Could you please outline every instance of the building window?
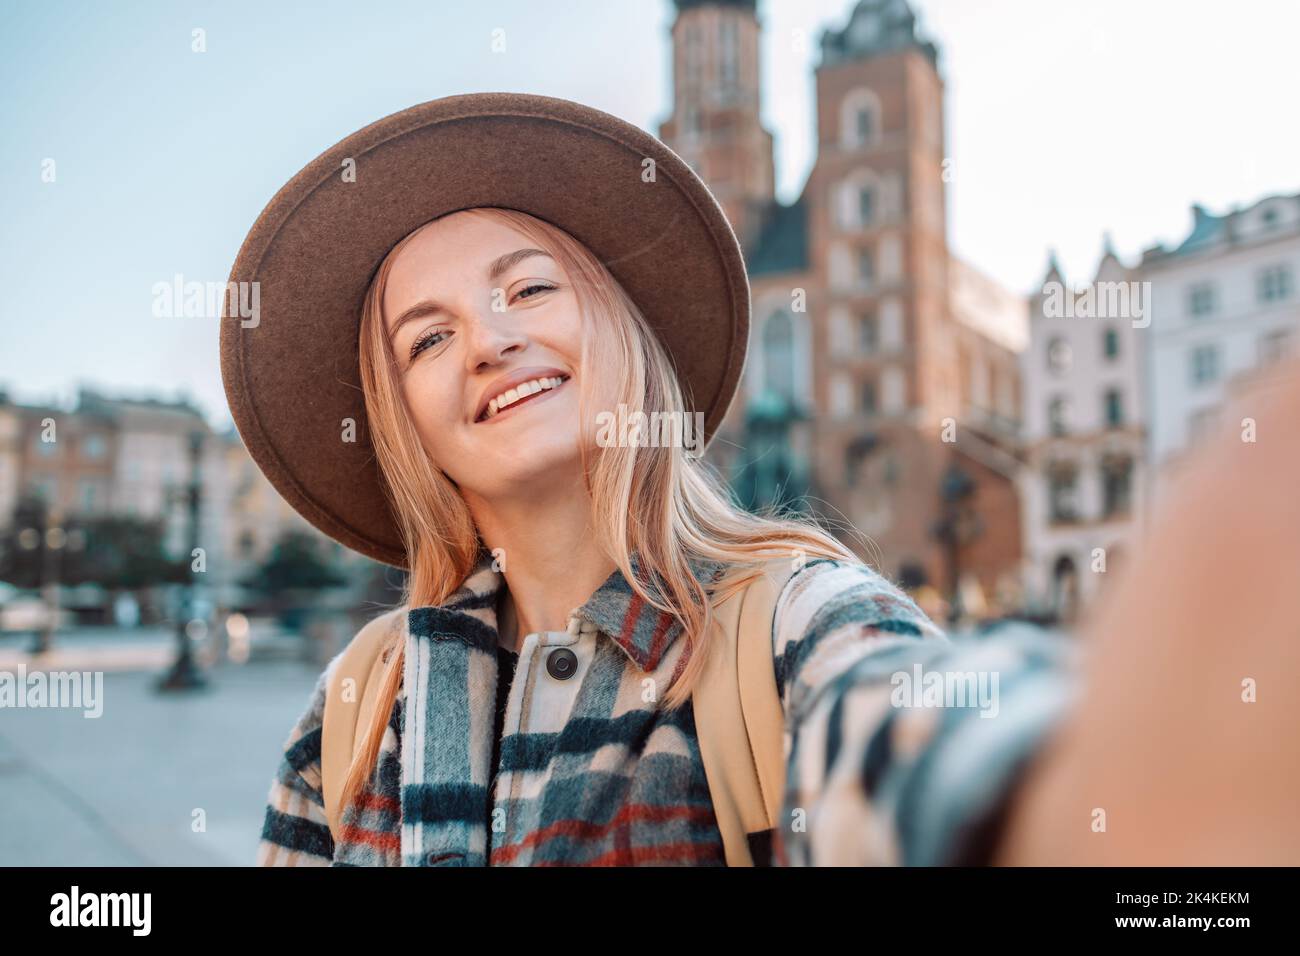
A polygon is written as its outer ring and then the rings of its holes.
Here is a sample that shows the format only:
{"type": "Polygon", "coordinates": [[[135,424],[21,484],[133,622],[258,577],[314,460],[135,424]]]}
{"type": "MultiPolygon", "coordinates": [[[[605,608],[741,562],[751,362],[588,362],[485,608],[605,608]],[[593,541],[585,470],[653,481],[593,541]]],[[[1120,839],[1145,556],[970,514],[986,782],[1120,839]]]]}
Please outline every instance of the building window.
{"type": "Polygon", "coordinates": [[[721,59],[721,84],[724,89],[730,90],[736,86],[738,78],[738,42],[737,23],[734,18],[729,17],[721,23],[722,54],[721,59]]]}
{"type": "Polygon", "coordinates": [[[882,187],[873,171],[866,169],[859,169],[830,189],[828,195],[833,205],[833,213],[837,227],[847,232],[860,231],[870,228],[880,219],[884,206],[882,187]]]}
{"type": "Polygon", "coordinates": [[[1058,437],[1070,431],[1070,399],[1058,396],[1048,403],[1048,431],[1058,437]]]}
{"type": "Polygon", "coordinates": [[[1063,436],[1068,433],[1069,401],[1064,397],[1056,397],[1049,402],[1048,417],[1050,433],[1054,436],[1063,436]]]}
{"type": "Polygon", "coordinates": [[[841,103],[839,135],[841,147],[845,149],[860,149],[872,145],[878,137],[880,129],[880,104],[875,95],[867,88],[859,88],[847,94],[841,103]]]}
{"type": "Polygon", "coordinates": [[[1212,314],[1216,307],[1216,297],[1214,284],[1207,282],[1201,282],[1190,286],[1188,293],[1188,305],[1189,313],[1194,317],[1202,317],[1212,314]]]}
{"type": "Polygon", "coordinates": [[[877,413],[878,407],[878,397],[876,384],[873,380],[869,380],[863,383],[861,390],[861,408],[864,413],[868,415],[873,415],[877,413]]]}
{"type": "Polygon", "coordinates": [[[871,141],[874,131],[874,118],[872,110],[868,108],[860,108],[855,111],[854,118],[854,141],[859,144],[865,144],[871,141]]]}
{"type": "Polygon", "coordinates": [[[1102,466],[1103,512],[1104,517],[1112,517],[1129,513],[1131,504],[1132,480],[1133,463],[1131,459],[1125,458],[1106,459],[1102,466]]]}
{"type": "Polygon", "coordinates": [[[860,226],[866,227],[872,224],[874,213],[874,193],[870,187],[861,187],[858,191],[858,218],[860,226]]]}
{"type": "Polygon", "coordinates": [[[786,312],[777,312],[770,316],[764,326],[763,337],[763,353],[764,385],[766,390],[792,399],[794,394],[794,339],[793,318],[786,312]]]}
{"type": "Polygon", "coordinates": [[[1193,385],[1199,386],[1208,384],[1217,380],[1219,376],[1219,352],[1216,345],[1203,345],[1193,348],[1190,354],[1191,380],[1193,385]]]}
{"type": "Polygon", "coordinates": [[[700,85],[702,71],[701,66],[701,47],[698,29],[692,24],[686,28],[685,33],[684,49],[685,71],[688,85],[696,88],[700,85]]]}
{"type": "Polygon", "coordinates": [[[1059,375],[1064,374],[1069,371],[1072,363],[1072,349],[1068,340],[1063,337],[1054,337],[1048,342],[1047,351],[1047,361],[1049,370],[1053,373],[1059,375]]]}
{"type": "Polygon", "coordinates": [[[1079,588],[1078,573],[1072,557],[1062,554],[1053,567],[1052,601],[1058,620],[1066,622],[1072,622],[1078,613],[1079,597],[1079,588]]]}
{"type": "Polygon", "coordinates": [[[858,486],[865,476],[864,471],[868,466],[868,459],[878,443],[874,436],[863,436],[849,442],[845,448],[845,484],[850,487],[858,486]]]}
{"type": "Polygon", "coordinates": [[[1118,330],[1112,327],[1106,329],[1103,334],[1103,354],[1106,359],[1111,360],[1118,358],[1120,350],[1120,343],[1118,330]]]}
{"type": "Polygon", "coordinates": [[[1105,411],[1105,418],[1107,426],[1111,428],[1118,428],[1123,426],[1124,422],[1122,392],[1118,389],[1108,389],[1104,395],[1105,411]]]}
{"type": "Polygon", "coordinates": [[[860,350],[866,354],[871,354],[877,351],[879,344],[879,328],[877,318],[873,312],[860,316],[858,325],[860,350]]]}
{"type": "Polygon", "coordinates": [[[1050,520],[1054,523],[1066,523],[1078,520],[1077,499],[1077,470],[1071,465],[1058,465],[1050,468],[1048,473],[1050,520]]]}
{"type": "Polygon", "coordinates": [[[1288,267],[1280,265],[1263,270],[1259,275],[1258,282],[1258,298],[1261,303],[1267,303],[1281,301],[1290,297],[1292,290],[1292,280],[1291,273],[1288,267]]]}
{"type": "Polygon", "coordinates": [[[90,433],[82,440],[82,456],[89,460],[99,460],[105,456],[107,448],[105,437],[100,433],[90,433]]]}
{"type": "Polygon", "coordinates": [[[875,274],[874,258],[870,249],[859,249],[857,259],[857,272],[859,284],[866,286],[870,286],[874,280],[875,274]]]}

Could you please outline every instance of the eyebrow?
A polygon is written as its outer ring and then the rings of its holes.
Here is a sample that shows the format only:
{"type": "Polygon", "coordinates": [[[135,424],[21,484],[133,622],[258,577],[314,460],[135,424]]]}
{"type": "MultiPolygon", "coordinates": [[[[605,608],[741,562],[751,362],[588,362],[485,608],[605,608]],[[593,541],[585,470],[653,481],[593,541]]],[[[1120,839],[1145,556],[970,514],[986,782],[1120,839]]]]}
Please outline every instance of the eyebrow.
{"type": "MultiPolygon", "coordinates": [[[[536,256],[551,258],[546,251],[534,248],[524,248],[503,255],[492,261],[488,267],[487,274],[489,281],[495,281],[502,275],[524,260],[536,256]]],[[[432,300],[424,300],[404,310],[394,322],[388,334],[389,341],[393,339],[398,331],[406,322],[445,311],[444,307],[432,300]]]]}

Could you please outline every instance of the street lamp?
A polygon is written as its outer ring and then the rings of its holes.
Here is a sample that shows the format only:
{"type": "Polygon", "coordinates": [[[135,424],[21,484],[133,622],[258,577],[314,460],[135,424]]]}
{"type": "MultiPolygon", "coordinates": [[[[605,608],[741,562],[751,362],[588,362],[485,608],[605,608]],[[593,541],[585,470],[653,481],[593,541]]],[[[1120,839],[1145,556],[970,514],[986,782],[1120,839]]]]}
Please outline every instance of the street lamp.
{"type": "Polygon", "coordinates": [[[952,461],[940,479],[941,515],[934,528],[935,537],[943,544],[950,588],[949,623],[953,626],[960,621],[964,613],[960,584],[960,550],[980,535],[982,529],[979,517],[970,506],[969,501],[976,489],[975,482],[957,461],[952,461]]]}
{"type": "Polygon", "coordinates": [[[59,608],[58,594],[60,563],[57,559],[68,542],[68,536],[61,524],[61,516],[57,508],[49,511],[40,527],[23,529],[19,536],[19,543],[22,548],[32,550],[39,548],[39,589],[47,612],[35,634],[30,650],[31,655],[42,655],[52,648],[59,608]]]}
{"type": "Polygon", "coordinates": [[[204,435],[197,429],[189,433],[189,481],[184,498],[187,505],[188,523],[189,558],[185,564],[185,577],[183,585],[181,607],[177,622],[177,656],[171,668],[158,684],[158,689],[164,691],[198,689],[206,686],[206,681],[195,664],[192,646],[195,630],[189,617],[195,602],[196,591],[192,561],[193,551],[199,547],[199,513],[201,490],[201,457],[204,435]]]}

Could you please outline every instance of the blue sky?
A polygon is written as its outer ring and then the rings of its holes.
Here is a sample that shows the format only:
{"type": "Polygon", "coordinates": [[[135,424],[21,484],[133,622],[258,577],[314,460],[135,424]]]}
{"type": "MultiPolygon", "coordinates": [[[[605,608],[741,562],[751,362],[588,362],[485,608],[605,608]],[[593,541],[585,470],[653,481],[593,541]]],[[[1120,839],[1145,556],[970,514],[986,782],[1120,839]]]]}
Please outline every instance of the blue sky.
{"type": "MultiPolygon", "coordinates": [[[[152,317],[152,286],[181,272],[187,279],[223,281],[248,227],[279,186],[321,151],[368,122],[421,101],[464,91],[518,90],[577,99],[654,131],[670,109],[670,0],[480,0],[476,2],[90,2],[6,0],[0,32],[0,264],[7,294],[0,309],[0,381],[19,401],[69,400],[78,382],[132,394],[191,395],[218,426],[229,420],[220,383],[216,320],[152,317]],[[191,52],[191,30],[206,30],[207,53],[191,52]],[[506,29],[506,52],[490,51],[494,28],[506,29]],[[56,182],[41,182],[42,161],[55,159],[56,182]]],[[[939,43],[948,91],[946,132],[957,175],[949,188],[949,237],[954,251],[1020,292],[1040,278],[1049,246],[1057,247],[1069,278],[1089,279],[1107,229],[1122,257],[1187,231],[1193,201],[1219,212],[1270,193],[1300,191],[1300,124],[1295,123],[1300,5],[1289,0],[913,0],[926,31],[939,43]]],[[[777,140],[778,193],[796,199],[813,160],[813,73],[820,30],[844,24],[853,0],[762,0],[765,121],[777,140]]]]}

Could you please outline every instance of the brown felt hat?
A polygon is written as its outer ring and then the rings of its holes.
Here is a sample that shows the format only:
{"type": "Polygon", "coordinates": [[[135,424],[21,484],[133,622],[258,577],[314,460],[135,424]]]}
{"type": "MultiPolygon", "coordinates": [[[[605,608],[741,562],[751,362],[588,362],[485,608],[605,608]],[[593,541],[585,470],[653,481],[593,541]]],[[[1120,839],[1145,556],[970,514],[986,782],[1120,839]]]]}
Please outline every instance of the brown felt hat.
{"type": "Polygon", "coordinates": [[[434,218],[467,208],[492,206],[520,210],[558,226],[583,243],[602,261],[647,317],[674,362],[690,410],[705,412],[705,441],[711,439],[735,395],[744,364],[749,325],[749,287],[739,244],[719,205],[701,179],[669,148],[650,134],[612,115],[567,100],[519,93],[479,93],[441,98],[398,112],[353,133],[312,161],[279,190],[254,223],[233,266],[230,282],[257,284],[258,316],[242,320],[230,301],[221,325],[221,366],[231,414],[252,457],[279,493],[315,527],[352,549],[391,566],[406,567],[406,555],[369,436],[359,372],[358,342],[363,296],[382,259],[405,235],[434,218]],[[343,441],[345,418],[356,422],[356,441],[343,441]]]}

